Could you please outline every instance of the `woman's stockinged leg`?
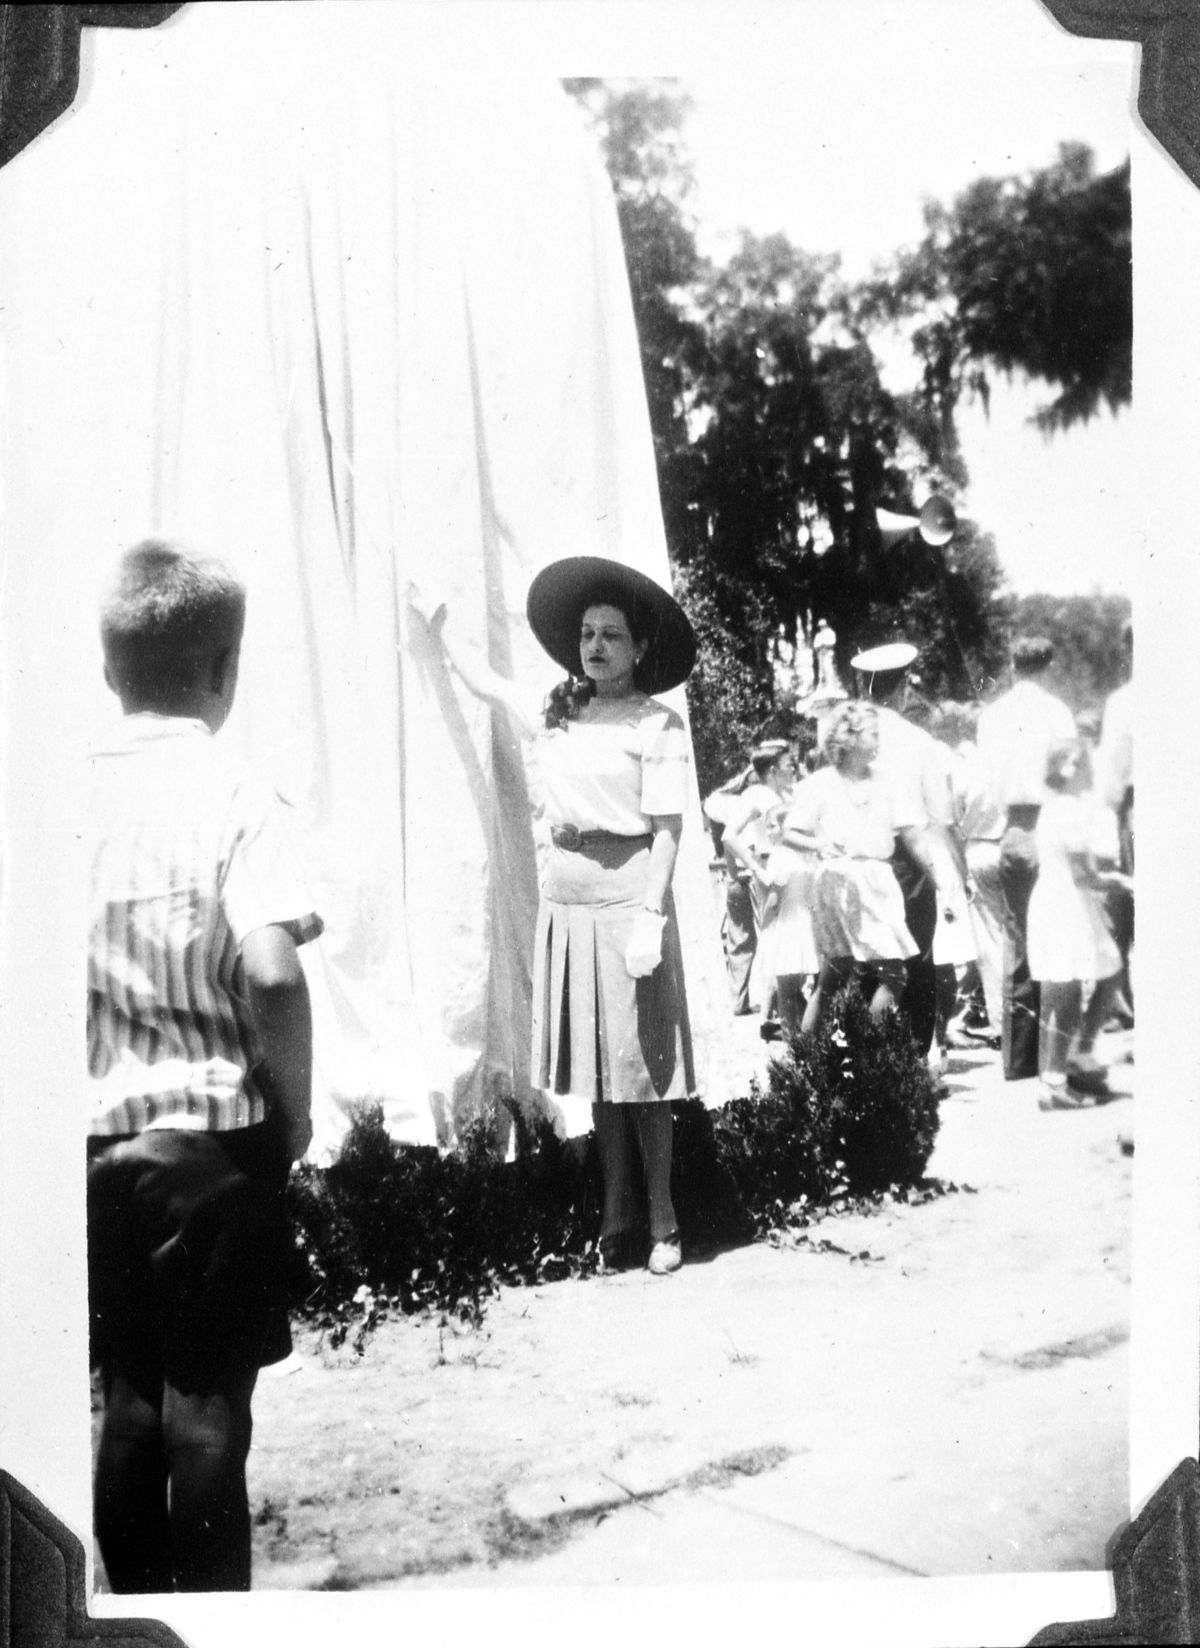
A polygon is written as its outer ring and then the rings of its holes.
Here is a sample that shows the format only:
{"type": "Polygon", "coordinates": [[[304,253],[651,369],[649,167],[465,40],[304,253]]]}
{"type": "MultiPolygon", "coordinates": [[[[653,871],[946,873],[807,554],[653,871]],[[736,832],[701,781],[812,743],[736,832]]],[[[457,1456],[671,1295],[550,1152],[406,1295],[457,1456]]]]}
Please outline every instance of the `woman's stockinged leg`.
{"type": "Polygon", "coordinates": [[[1096,982],[1083,1015],[1076,1052],[1083,1055],[1091,1055],[1094,1051],[1096,1039],[1109,1017],[1119,991],[1121,976],[1119,972],[1096,982]]]}
{"type": "Polygon", "coordinates": [[[658,1243],[674,1235],[678,1229],[670,1191],[673,1127],[671,1108],[667,1102],[631,1105],[645,1179],[652,1243],[658,1243]]]}
{"type": "Polygon", "coordinates": [[[1065,1076],[1069,1051],[1079,1030],[1082,1010],[1080,981],[1055,982],[1043,981],[1041,985],[1042,1074],[1057,1077],[1065,1076]]]}
{"type": "Polygon", "coordinates": [[[613,1237],[630,1230],[635,1220],[632,1172],[633,1152],[628,1119],[624,1112],[631,1107],[605,1102],[593,1104],[593,1124],[600,1161],[603,1189],[603,1211],[600,1232],[601,1239],[613,1237]]]}
{"type": "Polygon", "coordinates": [[[786,974],[777,976],[778,1007],[781,1024],[786,1035],[793,1036],[800,1031],[806,1006],[804,986],[805,978],[803,974],[786,974]]]}
{"type": "Polygon", "coordinates": [[[805,1033],[812,1033],[818,1028],[830,999],[849,975],[852,964],[849,957],[829,959],[823,963],[803,1016],[801,1027],[805,1033]]]}
{"type": "Polygon", "coordinates": [[[876,985],[869,1004],[869,1015],[874,1020],[880,1019],[889,1009],[898,1009],[905,982],[903,963],[882,962],[878,965],[876,985]]]}

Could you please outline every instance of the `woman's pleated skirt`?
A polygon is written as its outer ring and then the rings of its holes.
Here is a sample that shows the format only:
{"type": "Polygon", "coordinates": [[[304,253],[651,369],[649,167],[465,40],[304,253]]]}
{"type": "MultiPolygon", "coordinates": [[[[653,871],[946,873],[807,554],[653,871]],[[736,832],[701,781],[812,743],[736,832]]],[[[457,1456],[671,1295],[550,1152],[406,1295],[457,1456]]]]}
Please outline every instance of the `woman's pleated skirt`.
{"type": "Polygon", "coordinates": [[[633,1103],[666,1102],[694,1095],[696,1085],[678,929],[672,899],[666,899],[662,961],[649,976],[633,979],[624,961],[636,914],[643,909],[650,859],[648,837],[613,838],[573,851],[552,847],[538,914],[533,971],[532,1079],[534,1086],[596,1102],[633,1103]]]}

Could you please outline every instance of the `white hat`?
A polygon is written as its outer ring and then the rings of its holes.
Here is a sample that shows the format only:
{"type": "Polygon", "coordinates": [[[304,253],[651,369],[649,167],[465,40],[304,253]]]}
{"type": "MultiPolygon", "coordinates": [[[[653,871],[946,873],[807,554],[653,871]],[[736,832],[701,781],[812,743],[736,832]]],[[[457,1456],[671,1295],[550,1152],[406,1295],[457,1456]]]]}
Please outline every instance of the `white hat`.
{"type": "Polygon", "coordinates": [[[878,646],[859,653],[851,659],[851,665],[854,669],[869,673],[882,673],[906,669],[918,656],[918,647],[906,642],[895,642],[878,646]]]}

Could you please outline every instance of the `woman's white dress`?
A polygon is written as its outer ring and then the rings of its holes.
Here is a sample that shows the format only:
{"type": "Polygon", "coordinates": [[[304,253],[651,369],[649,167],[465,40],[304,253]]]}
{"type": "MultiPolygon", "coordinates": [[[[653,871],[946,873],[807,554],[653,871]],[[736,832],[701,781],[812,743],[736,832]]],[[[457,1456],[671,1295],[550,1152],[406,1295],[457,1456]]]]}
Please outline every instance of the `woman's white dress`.
{"type": "Polygon", "coordinates": [[[815,945],[823,960],[850,957],[857,961],[905,959],[918,952],[905,923],[903,897],[890,863],[896,829],[888,790],[873,778],[848,782],[834,767],[825,767],[805,778],[795,791],[784,826],[825,837],[842,849],[843,856],[818,860],[811,881],[811,910],[815,945]]]}
{"type": "Polygon", "coordinates": [[[643,908],[649,868],[652,818],[685,812],[690,778],[689,742],[678,713],[655,699],[640,695],[613,703],[593,698],[578,719],[539,734],[536,744],[539,789],[546,824],[606,835],[573,851],[551,843],[546,858],[535,941],[533,991],[533,1084],[594,1102],[636,1103],[670,1101],[695,1094],[696,1084],[677,923],[671,898],[666,899],[662,961],[649,976],[633,979],[624,962],[635,918],[643,908]]]}
{"type": "Polygon", "coordinates": [[[816,974],[821,964],[815,936],[812,911],[813,883],[818,861],[815,853],[802,851],[780,843],[773,850],[768,861],[767,874],[772,883],[780,889],[780,901],[774,918],[763,927],[759,943],[772,977],[816,974]]]}
{"type": "Polygon", "coordinates": [[[1027,942],[1031,978],[1046,982],[1097,981],[1120,971],[1121,958],[1103,912],[1101,896],[1077,885],[1072,872],[1070,854],[1087,852],[1095,833],[1092,809],[1084,797],[1058,793],[1050,795],[1042,807],[1036,825],[1038,872],[1028,907],[1027,942]]]}

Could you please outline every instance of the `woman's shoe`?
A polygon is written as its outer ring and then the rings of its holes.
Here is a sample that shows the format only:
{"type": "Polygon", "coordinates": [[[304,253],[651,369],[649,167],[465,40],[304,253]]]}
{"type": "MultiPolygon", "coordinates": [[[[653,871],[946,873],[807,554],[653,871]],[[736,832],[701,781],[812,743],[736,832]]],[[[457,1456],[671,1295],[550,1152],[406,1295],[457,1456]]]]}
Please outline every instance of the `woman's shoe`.
{"type": "Polygon", "coordinates": [[[1077,1110],[1086,1106],[1087,1101],[1082,1094],[1072,1091],[1064,1080],[1051,1081],[1043,1079],[1039,1084],[1038,1106],[1041,1111],[1066,1110],[1077,1110]]]}
{"type": "Polygon", "coordinates": [[[1105,1067],[1091,1054],[1082,1054],[1068,1061],[1066,1075],[1067,1085],[1076,1092],[1101,1097],[1111,1096],[1105,1067]]]}
{"type": "Polygon", "coordinates": [[[603,1274],[614,1274],[630,1268],[631,1260],[631,1232],[620,1231],[609,1235],[602,1235],[597,1241],[598,1273],[603,1274]]]}
{"type": "Polygon", "coordinates": [[[677,1230],[665,1238],[653,1244],[648,1261],[648,1270],[652,1275],[663,1276],[676,1272],[682,1265],[681,1239],[677,1230]]]}

